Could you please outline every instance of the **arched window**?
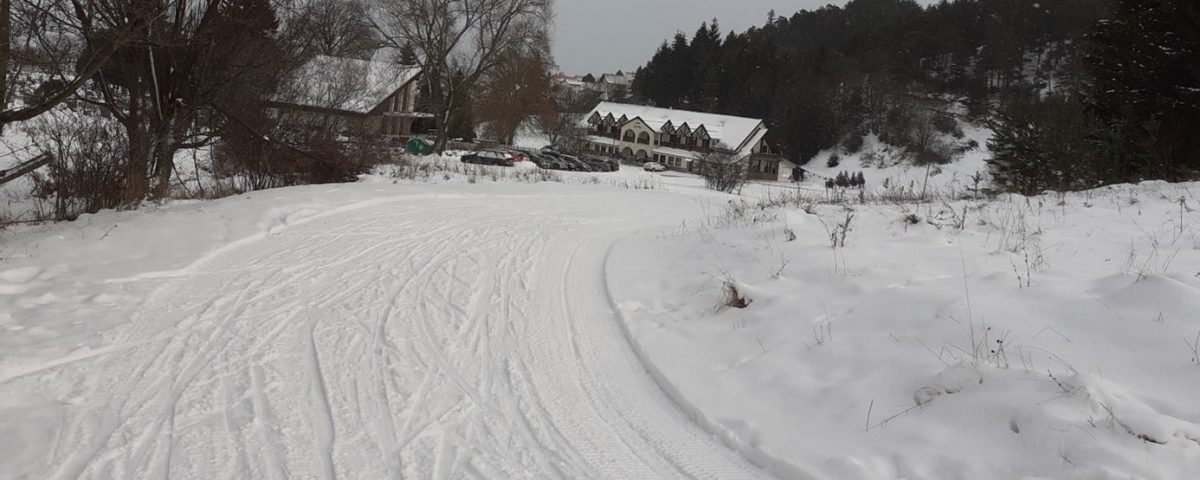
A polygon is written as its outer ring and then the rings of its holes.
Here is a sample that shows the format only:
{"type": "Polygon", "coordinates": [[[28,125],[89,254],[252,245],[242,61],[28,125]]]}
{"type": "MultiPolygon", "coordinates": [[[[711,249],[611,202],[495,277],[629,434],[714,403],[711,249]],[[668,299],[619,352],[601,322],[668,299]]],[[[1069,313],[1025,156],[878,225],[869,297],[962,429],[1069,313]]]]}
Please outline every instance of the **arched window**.
{"type": "Polygon", "coordinates": [[[629,158],[633,157],[633,152],[631,148],[627,147],[626,147],[621,152],[622,156],[629,158]]]}
{"type": "Polygon", "coordinates": [[[638,160],[643,161],[643,162],[647,160],[649,155],[647,151],[645,150],[638,150],[636,155],[638,160]]]}
{"type": "Polygon", "coordinates": [[[641,132],[637,138],[637,143],[644,144],[650,144],[650,140],[651,138],[649,134],[645,132],[641,132]]]}
{"type": "Polygon", "coordinates": [[[632,130],[628,130],[624,132],[622,139],[626,142],[633,143],[635,140],[635,135],[633,131],[632,130]]]}

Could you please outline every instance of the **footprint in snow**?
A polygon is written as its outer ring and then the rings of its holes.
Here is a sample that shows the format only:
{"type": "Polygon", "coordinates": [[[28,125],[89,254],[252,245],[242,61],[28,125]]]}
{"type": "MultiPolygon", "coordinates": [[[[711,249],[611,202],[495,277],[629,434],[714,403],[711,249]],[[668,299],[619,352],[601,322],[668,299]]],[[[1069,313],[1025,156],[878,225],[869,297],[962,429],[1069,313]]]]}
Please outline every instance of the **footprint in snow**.
{"type": "Polygon", "coordinates": [[[40,267],[29,266],[31,267],[23,267],[5,270],[0,270],[0,280],[8,283],[19,284],[29,282],[39,275],[42,271],[40,267]]]}

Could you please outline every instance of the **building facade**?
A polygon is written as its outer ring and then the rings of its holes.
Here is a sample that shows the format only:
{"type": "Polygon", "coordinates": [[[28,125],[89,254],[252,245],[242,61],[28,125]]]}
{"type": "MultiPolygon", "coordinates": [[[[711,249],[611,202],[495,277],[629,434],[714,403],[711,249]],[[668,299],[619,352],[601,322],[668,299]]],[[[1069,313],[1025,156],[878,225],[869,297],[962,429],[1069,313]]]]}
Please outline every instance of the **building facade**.
{"type": "Polygon", "coordinates": [[[745,162],[751,179],[785,181],[792,179],[796,166],[773,150],[766,138],[767,129],[763,120],[732,116],[608,102],[602,102],[585,116],[584,125],[588,132],[586,139],[588,149],[598,154],[641,162],[654,161],[676,171],[699,172],[706,161],[745,162]]]}
{"type": "Polygon", "coordinates": [[[368,60],[323,56],[318,55],[312,58],[289,77],[281,91],[265,103],[280,114],[291,115],[302,122],[331,129],[341,134],[353,136],[382,136],[404,138],[424,130],[421,124],[431,124],[433,115],[417,111],[419,69],[381,60],[368,60]]]}

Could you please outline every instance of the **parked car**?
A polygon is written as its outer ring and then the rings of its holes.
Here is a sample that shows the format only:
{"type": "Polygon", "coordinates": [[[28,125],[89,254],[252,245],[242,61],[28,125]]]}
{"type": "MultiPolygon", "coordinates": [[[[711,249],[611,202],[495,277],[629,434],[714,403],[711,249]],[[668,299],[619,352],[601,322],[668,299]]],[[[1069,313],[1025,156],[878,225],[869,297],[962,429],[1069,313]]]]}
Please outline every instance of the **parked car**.
{"type": "Polygon", "coordinates": [[[569,171],[588,171],[586,165],[571,156],[551,150],[543,151],[544,155],[557,160],[558,164],[558,169],[569,171]]]}
{"type": "Polygon", "coordinates": [[[568,165],[553,151],[544,149],[540,155],[543,163],[542,168],[545,168],[557,170],[566,170],[568,165]]]}
{"type": "Polygon", "coordinates": [[[503,151],[512,156],[513,160],[516,162],[524,161],[528,159],[528,154],[524,152],[517,150],[508,149],[503,151]]]}
{"type": "Polygon", "coordinates": [[[619,164],[616,160],[590,156],[588,156],[581,159],[588,164],[595,170],[592,171],[608,172],[617,171],[619,168],[619,164]]]}
{"type": "Polygon", "coordinates": [[[643,166],[643,170],[651,172],[662,172],[667,170],[667,167],[660,163],[654,162],[646,162],[643,166]]]}
{"type": "Polygon", "coordinates": [[[530,153],[528,154],[530,161],[531,161],[540,168],[554,170],[564,170],[564,164],[554,156],[542,153],[530,153]]]}
{"type": "Polygon", "coordinates": [[[561,154],[560,153],[559,158],[569,163],[574,167],[572,170],[586,172],[597,171],[592,166],[576,157],[571,155],[561,154]]]}
{"type": "Polygon", "coordinates": [[[502,160],[496,165],[505,166],[514,166],[515,163],[523,160],[523,156],[519,156],[519,155],[511,151],[505,150],[494,150],[492,151],[502,156],[502,160]]]}
{"type": "Polygon", "coordinates": [[[512,156],[504,152],[492,150],[483,150],[467,154],[462,156],[461,160],[463,163],[484,165],[505,166],[510,167],[514,165],[512,156]]]}

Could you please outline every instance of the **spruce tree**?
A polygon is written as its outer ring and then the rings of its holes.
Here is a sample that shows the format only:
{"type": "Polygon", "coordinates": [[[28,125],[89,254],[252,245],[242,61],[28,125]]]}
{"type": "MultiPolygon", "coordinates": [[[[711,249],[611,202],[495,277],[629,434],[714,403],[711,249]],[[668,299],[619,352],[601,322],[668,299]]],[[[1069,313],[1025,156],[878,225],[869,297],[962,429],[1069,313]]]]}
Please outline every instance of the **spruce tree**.
{"type": "Polygon", "coordinates": [[[1114,154],[1126,159],[1122,168],[1126,180],[1145,178],[1181,179],[1195,174],[1200,168],[1200,85],[1200,4],[1194,0],[1119,0],[1113,18],[1101,21],[1089,39],[1087,62],[1090,80],[1086,88],[1088,103],[1108,128],[1109,144],[1119,149],[1114,154]]]}

